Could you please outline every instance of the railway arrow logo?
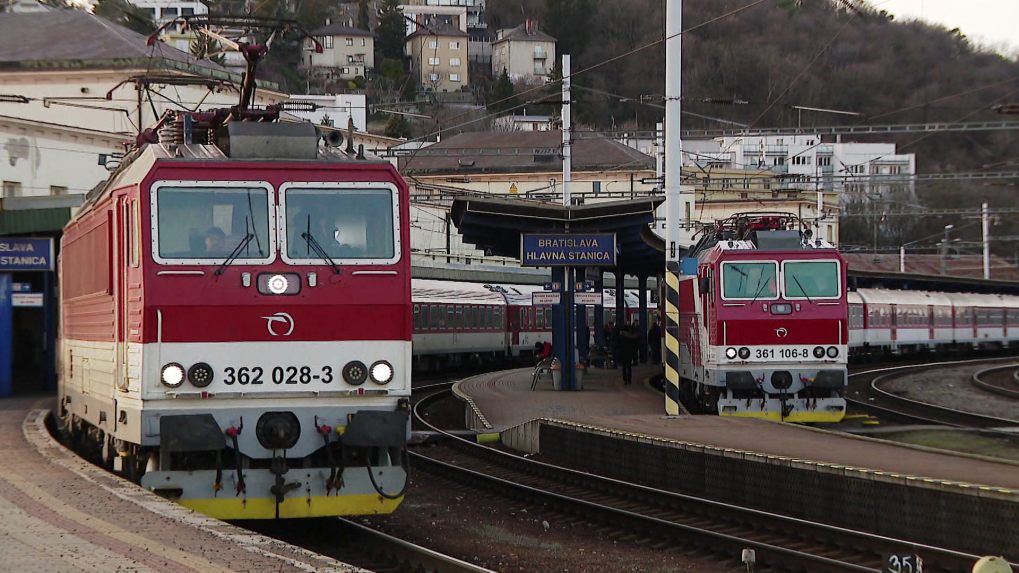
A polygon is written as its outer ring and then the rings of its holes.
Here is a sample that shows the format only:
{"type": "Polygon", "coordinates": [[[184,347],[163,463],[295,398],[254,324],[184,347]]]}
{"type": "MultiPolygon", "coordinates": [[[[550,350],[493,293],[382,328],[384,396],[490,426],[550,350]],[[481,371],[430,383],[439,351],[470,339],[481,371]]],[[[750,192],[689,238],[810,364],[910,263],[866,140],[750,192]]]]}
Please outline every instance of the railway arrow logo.
{"type": "Polygon", "coordinates": [[[274,323],[280,322],[288,325],[288,330],[281,336],[288,336],[293,332],[295,325],[293,318],[289,314],[282,312],[278,312],[271,316],[260,317],[267,320],[267,328],[271,336],[280,336],[273,328],[274,323]]]}
{"type": "Polygon", "coordinates": [[[775,332],[778,337],[783,338],[787,337],[788,333],[787,329],[783,328],[779,328],[775,330],[775,332]]]}

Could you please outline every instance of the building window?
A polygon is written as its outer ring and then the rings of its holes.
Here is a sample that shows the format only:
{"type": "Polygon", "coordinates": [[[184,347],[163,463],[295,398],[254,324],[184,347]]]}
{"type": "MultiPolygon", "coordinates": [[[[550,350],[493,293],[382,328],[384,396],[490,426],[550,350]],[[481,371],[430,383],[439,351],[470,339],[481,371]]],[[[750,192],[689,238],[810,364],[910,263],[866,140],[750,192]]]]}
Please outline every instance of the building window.
{"type": "Polygon", "coordinates": [[[449,79],[453,82],[459,82],[460,80],[460,74],[450,74],[449,79]]]}
{"type": "Polygon", "coordinates": [[[333,36],[325,36],[327,37],[320,38],[320,42],[325,49],[333,49],[333,36]]]}
{"type": "Polygon", "coordinates": [[[440,65],[440,58],[434,57],[430,57],[428,60],[428,64],[433,66],[440,65]]]}
{"type": "Polygon", "coordinates": [[[451,58],[449,62],[451,66],[460,66],[461,64],[461,59],[459,58],[451,58]]]}
{"type": "Polygon", "coordinates": [[[601,182],[599,181],[593,181],[592,184],[592,192],[597,193],[601,192],[601,182]]]}
{"type": "Polygon", "coordinates": [[[431,49],[436,49],[437,47],[437,41],[433,40],[431,41],[429,41],[428,48],[431,49]]]}
{"type": "Polygon", "coordinates": [[[439,80],[440,76],[436,73],[432,73],[430,74],[429,75],[429,80],[434,82],[439,80]]]}
{"type": "Polygon", "coordinates": [[[538,64],[537,63],[534,67],[534,74],[537,75],[544,75],[544,69],[542,65],[538,64]]]}
{"type": "Polygon", "coordinates": [[[366,39],[362,38],[361,41],[361,45],[362,47],[366,46],[366,39]]]}
{"type": "Polygon", "coordinates": [[[194,8],[184,7],[182,8],[181,9],[181,15],[183,16],[194,15],[194,13],[195,15],[194,8]]]}
{"type": "Polygon", "coordinates": [[[22,190],[22,186],[20,182],[4,181],[3,184],[3,197],[7,198],[12,197],[17,197],[21,196],[22,190]]]}
{"type": "Polygon", "coordinates": [[[50,195],[57,196],[68,195],[68,188],[64,186],[50,186],[50,195]]]}
{"type": "Polygon", "coordinates": [[[461,45],[459,41],[454,41],[456,42],[450,42],[449,46],[451,50],[459,50],[461,45]]]}
{"type": "Polygon", "coordinates": [[[345,45],[348,46],[353,46],[354,44],[353,42],[353,38],[346,38],[345,41],[345,45]]]}
{"type": "Polygon", "coordinates": [[[817,164],[820,166],[830,166],[831,164],[831,159],[833,159],[829,156],[822,156],[817,158],[817,164]]]}
{"type": "Polygon", "coordinates": [[[349,68],[347,68],[343,67],[345,68],[340,68],[340,71],[341,75],[348,75],[349,73],[349,68]]]}

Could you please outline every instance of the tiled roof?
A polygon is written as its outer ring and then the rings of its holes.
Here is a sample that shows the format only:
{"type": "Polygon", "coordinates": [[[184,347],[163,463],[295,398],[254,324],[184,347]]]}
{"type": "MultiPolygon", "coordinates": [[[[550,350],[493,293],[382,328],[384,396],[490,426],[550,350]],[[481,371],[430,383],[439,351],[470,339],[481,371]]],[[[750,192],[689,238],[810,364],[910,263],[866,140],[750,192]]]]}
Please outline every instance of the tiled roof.
{"type": "Polygon", "coordinates": [[[427,36],[462,37],[468,37],[467,33],[454,26],[443,23],[426,25],[419,24],[415,32],[407,36],[407,40],[420,36],[427,36]]]}
{"type": "Polygon", "coordinates": [[[334,23],[315,30],[309,33],[313,36],[359,36],[374,37],[373,33],[369,31],[357,28],[334,23]]]}
{"type": "MultiPolygon", "coordinates": [[[[562,161],[558,154],[562,141],[562,131],[548,131],[506,132],[470,132],[444,138],[441,142],[422,149],[412,156],[400,159],[400,170],[409,173],[458,173],[481,172],[562,171],[562,161]]],[[[571,161],[573,170],[584,170],[614,168],[631,170],[655,168],[655,159],[608,138],[588,132],[576,132],[571,147],[571,161]]]]}
{"type": "Polygon", "coordinates": [[[107,67],[112,60],[136,65],[143,60],[151,62],[166,60],[183,64],[175,67],[194,67],[226,73],[225,68],[207,60],[196,60],[193,56],[161,42],[148,46],[146,36],[80,10],[64,10],[52,12],[11,14],[0,14],[0,67],[12,67],[24,62],[76,62],[87,68],[89,63],[102,61],[107,67]]]}
{"type": "Polygon", "coordinates": [[[550,36],[536,29],[530,35],[526,31],[526,24],[522,24],[507,32],[504,32],[502,38],[492,42],[493,44],[508,41],[536,41],[557,42],[557,39],[550,36]]]}

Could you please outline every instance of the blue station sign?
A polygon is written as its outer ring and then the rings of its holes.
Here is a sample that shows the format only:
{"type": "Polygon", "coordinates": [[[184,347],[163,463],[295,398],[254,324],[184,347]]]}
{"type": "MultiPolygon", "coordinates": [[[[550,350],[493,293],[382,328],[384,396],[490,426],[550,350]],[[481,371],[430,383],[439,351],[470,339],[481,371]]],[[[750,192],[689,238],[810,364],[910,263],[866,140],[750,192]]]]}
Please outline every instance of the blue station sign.
{"type": "Polygon", "coordinates": [[[616,266],[616,234],[607,233],[598,234],[523,234],[521,241],[521,258],[523,266],[616,266]]]}
{"type": "Polygon", "coordinates": [[[0,238],[0,272],[11,271],[52,271],[55,267],[53,238],[8,238],[0,238]]]}

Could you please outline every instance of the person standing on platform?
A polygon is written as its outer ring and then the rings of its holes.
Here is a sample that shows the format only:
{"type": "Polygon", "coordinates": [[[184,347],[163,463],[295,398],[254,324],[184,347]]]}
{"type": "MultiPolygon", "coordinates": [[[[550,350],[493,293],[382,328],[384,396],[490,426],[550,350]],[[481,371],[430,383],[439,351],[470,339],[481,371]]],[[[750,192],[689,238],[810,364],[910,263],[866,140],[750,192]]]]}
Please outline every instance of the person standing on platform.
{"type": "Polygon", "coordinates": [[[648,332],[648,343],[650,350],[653,364],[661,364],[661,345],[662,335],[660,326],[657,320],[655,320],[648,332]]]}
{"type": "Polygon", "coordinates": [[[631,328],[623,323],[619,331],[617,342],[617,361],[622,370],[623,383],[629,386],[632,382],[632,369],[633,363],[638,351],[638,338],[636,333],[632,332],[631,328]]]}

